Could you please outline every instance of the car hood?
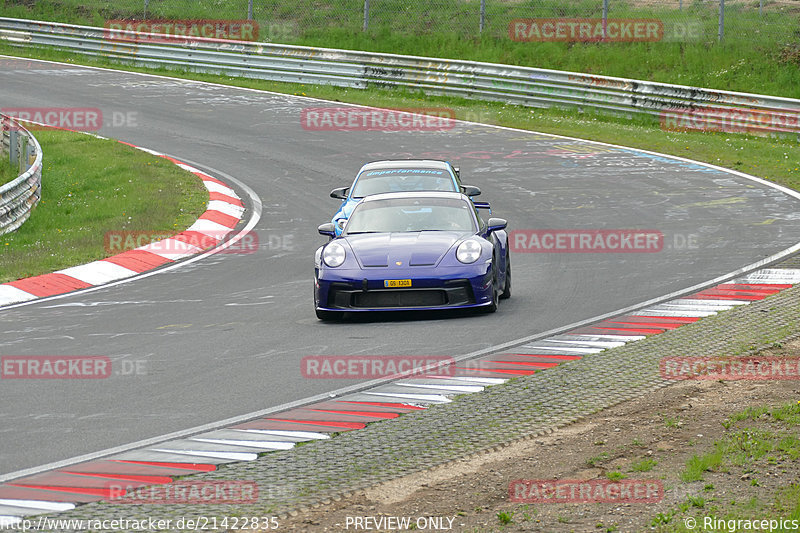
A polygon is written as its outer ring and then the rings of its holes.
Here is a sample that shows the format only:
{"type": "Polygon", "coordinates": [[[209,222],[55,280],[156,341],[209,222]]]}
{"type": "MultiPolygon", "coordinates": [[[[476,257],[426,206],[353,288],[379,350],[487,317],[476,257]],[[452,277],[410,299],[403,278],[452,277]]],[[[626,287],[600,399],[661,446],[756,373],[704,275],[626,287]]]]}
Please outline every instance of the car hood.
{"type": "Polygon", "coordinates": [[[362,267],[384,267],[431,266],[436,265],[452,246],[461,239],[472,234],[463,232],[439,231],[364,234],[348,235],[346,239],[362,267]]]}

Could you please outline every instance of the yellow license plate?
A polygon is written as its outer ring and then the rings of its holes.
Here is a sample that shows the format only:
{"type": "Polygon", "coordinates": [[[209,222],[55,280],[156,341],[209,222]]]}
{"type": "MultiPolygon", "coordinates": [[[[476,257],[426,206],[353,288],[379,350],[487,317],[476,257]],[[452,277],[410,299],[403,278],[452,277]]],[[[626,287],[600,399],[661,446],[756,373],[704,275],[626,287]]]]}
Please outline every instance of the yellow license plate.
{"type": "Polygon", "coordinates": [[[408,279],[404,279],[400,280],[384,280],[384,287],[388,288],[392,288],[411,287],[412,285],[412,280],[408,279]]]}

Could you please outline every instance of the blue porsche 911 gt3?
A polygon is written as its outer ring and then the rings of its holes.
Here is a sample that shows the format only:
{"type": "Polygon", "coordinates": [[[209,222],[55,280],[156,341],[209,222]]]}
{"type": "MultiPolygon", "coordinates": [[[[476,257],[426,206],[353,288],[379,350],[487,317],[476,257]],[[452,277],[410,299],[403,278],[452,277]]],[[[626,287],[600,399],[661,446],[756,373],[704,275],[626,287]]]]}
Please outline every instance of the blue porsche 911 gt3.
{"type": "Polygon", "coordinates": [[[385,160],[371,162],[362,166],[350,187],[341,187],[331,191],[330,196],[343,201],[339,209],[332,218],[336,235],[340,235],[343,227],[355,206],[361,199],[369,195],[393,192],[432,191],[443,191],[462,192],[471,197],[475,206],[486,210],[490,210],[488,202],[475,202],[474,197],[480,195],[481,191],[478,187],[461,184],[459,169],[452,166],[449,162],[436,160],[385,160]]]}
{"type": "Polygon", "coordinates": [[[457,192],[407,192],[379,194],[365,197],[354,208],[340,236],[336,237],[333,223],[321,224],[319,233],[332,239],[316,251],[314,299],[317,317],[321,319],[338,319],[346,312],[452,309],[477,307],[490,312],[496,311],[500,298],[508,298],[511,293],[511,269],[505,219],[496,218],[482,219],[468,196],[457,192]]]}

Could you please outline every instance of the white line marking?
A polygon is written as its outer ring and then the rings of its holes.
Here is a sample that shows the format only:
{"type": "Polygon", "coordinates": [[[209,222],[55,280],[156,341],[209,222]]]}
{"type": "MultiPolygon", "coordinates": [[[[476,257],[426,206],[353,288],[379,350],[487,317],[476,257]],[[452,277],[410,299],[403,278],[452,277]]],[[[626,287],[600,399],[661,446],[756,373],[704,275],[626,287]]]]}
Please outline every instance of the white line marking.
{"type": "Polygon", "coordinates": [[[330,439],[329,435],[323,433],[299,431],[279,430],[240,429],[231,430],[249,433],[269,435],[282,436],[307,440],[320,439],[318,440],[330,439]]]}
{"type": "MultiPolygon", "coordinates": [[[[563,347],[552,346],[532,345],[526,345],[521,347],[526,350],[547,350],[559,352],[563,352],[581,354],[595,354],[604,351],[600,348],[585,348],[563,347]]],[[[547,339],[541,339],[546,341],[547,339]]]]}
{"type": "Polygon", "coordinates": [[[734,306],[747,305],[753,302],[749,300],[729,300],[725,299],[715,300],[702,299],[680,298],[667,303],[680,303],[697,305],[720,306],[734,306]]]}
{"type": "Polygon", "coordinates": [[[218,211],[224,214],[238,218],[241,218],[242,213],[245,211],[245,208],[239,206],[231,203],[219,200],[211,200],[207,206],[207,210],[218,211]]]}
{"type": "Polygon", "coordinates": [[[564,338],[573,338],[578,341],[607,339],[611,340],[624,341],[625,343],[643,339],[647,337],[644,335],[621,335],[605,334],[599,335],[581,334],[579,335],[565,335],[564,338]]]}
{"type": "Polygon", "coordinates": [[[627,342],[617,341],[585,341],[571,340],[551,339],[547,339],[548,342],[560,343],[565,344],[574,345],[575,347],[596,348],[601,348],[606,349],[625,345],[627,342]]]}
{"type": "Polygon", "coordinates": [[[137,272],[108,261],[100,260],[56,271],[56,273],[65,274],[84,282],[93,285],[98,285],[137,275],[137,272]]]}
{"type": "Polygon", "coordinates": [[[237,198],[237,196],[234,191],[234,190],[230,188],[211,181],[202,181],[208,191],[212,192],[218,192],[232,197],[237,198]]]}
{"type": "Polygon", "coordinates": [[[452,401],[445,396],[439,395],[395,393],[386,393],[365,391],[364,394],[374,396],[388,397],[406,400],[414,400],[426,402],[431,402],[448,403],[452,401]]]}
{"type": "Polygon", "coordinates": [[[207,219],[198,219],[189,227],[188,227],[186,231],[196,231],[212,237],[218,240],[228,233],[233,231],[233,229],[207,219]]]}
{"type": "Polygon", "coordinates": [[[508,379],[501,378],[479,377],[455,376],[443,376],[426,375],[418,377],[413,377],[408,379],[426,379],[441,380],[446,383],[457,382],[472,383],[487,386],[495,385],[505,383],[508,379]]]}
{"type": "Polygon", "coordinates": [[[278,450],[287,450],[293,448],[295,443],[290,442],[272,441],[241,440],[221,439],[192,438],[191,440],[205,443],[225,445],[278,450]]]}
{"type": "Polygon", "coordinates": [[[257,459],[257,454],[248,452],[218,452],[210,451],[188,450],[176,450],[152,448],[151,451],[190,456],[205,457],[217,459],[222,459],[238,461],[249,461],[257,459]]]}
{"type": "Polygon", "coordinates": [[[463,385],[431,384],[407,382],[400,381],[392,384],[403,387],[415,388],[432,389],[438,391],[452,392],[471,393],[483,391],[486,387],[479,385],[463,385]]]}
{"type": "MultiPolygon", "coordinates": [[[[187,171],[192,173],[196,173],[200,170],[192,166],[181,163],[176,163],[177,166],[187,171]]],[[[174,159],[178,159],[180,158],[176,158],[174,159]]]]}
{"type": "Polygon", "coordinates": [[[686,312],[674,310],[665,310],[653,308],[643,309],[643,310],[630,313],[633,316],[643,316],[666,317],[701,318],[716,315],[717,311],[708,311],[706,312],[702,311],[686,312]]]}
{"type": "Polygon", "coordinates": [[[4,306],[8,304],[13,304],[30,300],[36,299],[36,296],[27,292],[10,285],[0,285],[0,306],[4,306]]]}
{"type": "Polygon", "coordinates": [[[0,505],[4,505],[16,507],[39,509],[50,511],[63,511],[70,510],[76,507],[76,505],[72,503],[60,502],[55,502],[40,500],[28,500],[6,499],[0,499],[0,505]]]}

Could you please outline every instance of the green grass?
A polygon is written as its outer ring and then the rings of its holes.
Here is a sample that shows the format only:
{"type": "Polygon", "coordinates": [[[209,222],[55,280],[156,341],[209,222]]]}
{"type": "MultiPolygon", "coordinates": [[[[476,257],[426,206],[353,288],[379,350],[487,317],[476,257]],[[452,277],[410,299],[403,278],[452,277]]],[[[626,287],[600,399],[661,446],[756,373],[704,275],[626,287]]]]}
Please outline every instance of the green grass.
{"type": "Polygon", "coordinates": [[[164,160],[114,141],[97,139],[87,135],[62,131],[38,130],[33,132],[41,144],[44,156],[42,199],[27,222],[15,232],[0,236],[0,282],[41,274],[106,257],[105,238],[106,232],[137,231],[176,233],[186,228],[204,211],[208,196],[206,190],[195,176],[164,160]]]}
{"type": "Polygon", "coordinates": [[[700,455],[694,455],[687,463],[686,469],[681,474],[681,480],[685,482],[690,482],[702,480],[705,472],[715,470],[723,463],[723,455],[721,450],[714,450],[713,452],[700,455]]]}
{"type": "Polygon", "coordinates": [[[698,531],[706,531],[731,532],[744,530],[741,524],[737,527],[736,520],[750,521],[775,520],[772,525],[764,530],[773,533],[784,533],[797,532],[796,528],[791,527],[791,520],[800,520],[800,485],[793,484],[779,491],[772,502],[763,502],[755,497],[741,504],[731,500],[729,507],[722,511],[718,506],[709,507],[702,498],[688,497],[687,501],[678,505],[678,509],[673,509],[665,513],[660,513],[652,520],[651,525],[658,528],[660,533],[690,533],[698,531]],[[693,528],[688,528],[684,519],[677,516],[679,512],[684,516],[693,516],[695,520],[693,528]],[[703,528],[704,520],[711,520],[710,528],[703,528]],[[781,524],[790,526],[782,528],[781,524]]]}
{"type": "Polygon", "coordinates": [[[774,408],[764,407],[746,409],[729,417],[723,425],[728,431],[723,438],[715,442],[713,450],[705,454],[695,455],[688,461],[685,469],[681,474],[681,480],[685,482],[701,481],[707,471],[722,471],[730,466],[745,467],[756,462],[774,463],[779,456],[795,462],[800,456],[800,441],[793,428],[799,424],[800,404],[794,403],[774,408]],[[740,429],[731,428],[735,422],[759,420],[764,414],[769,414],[770,429],[757,429],[748,427],[740,429]]]}
{"type": "Polygon", "coordinates": [[[613,482],[617,482],[622,480],[626,478],[627,476],[622,473],[618,471],[614,471],[610,472],[606,472],[606,478],[613,482]]]}
{"type": "Polygon", "coordinates": [[[646,472],[650,471],[657,465],[657,461],[653,459],[648,459],[646,458],[632,464],[631,469],[632,472],[646,472]]]}
{"type": "Polygon", "coordinates": [[[609,458],[608,453],[604,452],[596,456],[589,458],[586,462],[588,466],[594,467],[601,463],[605,462],[609,458]]]}
{"type": "Polygon", "coordinates": [[[733,415],[723,422],[723,426],[727,429],[737,422],[744,420],[755,420],[760,419],[766,415],[773,422],[779,422],[791,426],[800,425],[800,401],[796,404],[788,404],[775,408],[764,406],[753,408],[749,408],[733,415]]]}
{"type": "Polygon", "coordinates": [[[3,155],[0,159],[0,186],[16,178],[19,174],[18,169],[15,165],[11,165],[10,163],[6,158],[7,156],[3,155]]]}
{"type": "Polygon", "coordinates": [[[497,512],[497,517],[499,522],[504,525],[510,524],[513,520],[514,512],[504,511],[497,512]]]}
{"type": "Polygon", "coordinates": [[[761,417],[761,416],[770,412],[770,407],[765,406],[754,408],[748,408],[740,412],[733,415],[721,423],[725,429],[729,429],[734,423],[744,420],[754,420],[761,417]]]}
{"type": "MultiPolygon", "coordinates": [[[[672,36],[675,27],[695,24],[699,37],[688,42],[615,43],[516,42],[509,38],[508,25],[512,19],[536,17],[601,17],[601,1],[526,0],[488,3],[485,31],[478,36],[478,0],[438,0],[434,8],[422,1],[387,0],[373,4],[368,32],[362,32],[362,0],[342,0],[335,3],[316,0],[298,0],[291,2],[256,2],[254,17],[261,27],[261,38],[273,42],[462,59],[549,68],[765,94],[800,97],[800,8],[768,5],[761,17],[752,3],[727,5],[727,40],[717,43],[717,13],[712,2],[687,1],[683,10],[635,7],[621,0],[613,2],[610,18],[643,18],[664,20],[665,31],[672,36]]],[[[0,0],[0,16],[49,20],[101,26],[109,19],[143,18],[143,2],[136,0],[109,1],[104,0],[0,0]]],[[[245,0],[222,0],[190,3],[166,0],[150,3],[148,18],[171,19],[246,19],[245,0]]]]}
{"type": "MultiPolygon", "coordinates": [[[[757,472],[771,469],[776,462],[797,461],[800,456],[800,440],[797,436],[796,427],[800,422],[797,417],[800,412],[799,403],[789,403],[779,406],[762,406],[743,410],[726,419],[726,432],[708,453],[692,456],[681,476],[681,481],[689,483],[701,480],[707,471],[728,472],[734,465],[740,469],[727,475],[736,475],[743,470],[749,477],[743,477],[741,483],[753,487],[761,486],[755,476],[757,472]],[[759,421],[759,428],[748,427],[754,421],[759,421]],[[738,423],[749,424],[745,427],[737,427],[738,423]]],[[[705,516],[716,521],[777,519],[800,520],[800,485],[794,482],[769,496],[761,492],[753,493],[758,495],[737,500],[715,497],[715,486],[707,482],[703,488],[703,496],[690,495],[675,508],[658,514],[654,517],[651,524],[663,533],[685,533],[704,529],[691,529],[686,527],[684,518],[693,517],[699,526],[705,516]]],[[[713,531],[728,531],[727,525],[721,524],[713,531]]],[[[769,531],[782,532],[795,530],[778,527],[769,531]]]]}
{"type": "Polygon", "coordinates": [[[795,483],[781,491],[774,504],[776,511],[789,520],[800,520],[800,484],[795,483]]]}

